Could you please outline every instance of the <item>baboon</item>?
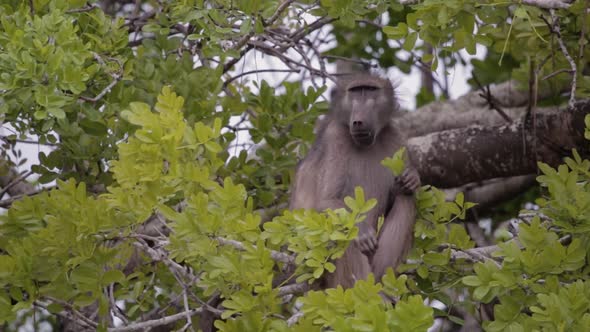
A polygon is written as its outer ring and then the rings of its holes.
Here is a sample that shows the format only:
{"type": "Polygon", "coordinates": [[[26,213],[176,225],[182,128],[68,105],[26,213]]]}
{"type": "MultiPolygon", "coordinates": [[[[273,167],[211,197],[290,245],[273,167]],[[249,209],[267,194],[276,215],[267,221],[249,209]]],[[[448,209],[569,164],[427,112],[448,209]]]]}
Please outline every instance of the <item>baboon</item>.
{"type": "Polygon", "coordinates": [[[388,267],[396,267],[407,253],[412,244],[413,230],[416,214],[415,201],[411,194],[421,185],[417,171],[407,161],[405,171],[397,178],[381,164],[382,160],[393,155],[404,143],[403,135],[392,126],[392,118],[399,109],[394,93],[394,89],[390,81],[371,74],[357,74],[339,79],[332,93],[330,110],[319,126],[317,137],[308,154],[298,165],[290,201],[290,209],[312,208],[320,211],[329,208],[334,209],[345,207],[343,198],[354,194],[354,187],[361,186],[364,190],[366,199],[375,198],[378,203],[367,215],[365,220],[359,224],[359,235],[353,244],[349,246],[344,255],[334,262],[337,270],[322,281],[322,287],[331,288],[340,285],[345,288],[351,288],[357,280],[365,279],[371,271],[374,275],[379,281],[388,267]],[[377,221],[380,216],[384,216],[385,220],[378,236],[376,235],[377,221]]]}

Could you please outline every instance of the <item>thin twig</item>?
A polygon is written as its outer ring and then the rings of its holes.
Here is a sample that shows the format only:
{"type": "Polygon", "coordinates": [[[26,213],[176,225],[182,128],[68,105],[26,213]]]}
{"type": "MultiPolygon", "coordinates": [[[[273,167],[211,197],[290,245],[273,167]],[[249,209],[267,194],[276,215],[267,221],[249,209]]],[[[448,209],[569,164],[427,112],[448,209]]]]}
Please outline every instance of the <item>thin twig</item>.
{"type": "MultiPolygon", "coordinates": [[[[63,318],[68,321],[75,321],[76,324],[84,328],[91,329],[95,329],[98,327],[95,325],[90,325],[85,322],[81,320],[76,318],[72,313],[64,310],[64,311],[56,313],[56,315],[63,318]]],[[[44,309],[48,310],[49,303],[44,303],[38,300],[33,302],[33,305],[44,309]]]]}
{"type": "Polygon", "coordinates": [[[579,52],[578,61],[579,65],[579,69],[582,73],[584,69],[584,61],[583,63],[584,53],[585,43],[587,42],[585,37],[586,33],[587,26],[586,25],[586,20],[588,13],[588,8],[590,1],[586,0],[582,16],[581,28],[581,32],[579,42],[579,47],[580,45],[579,52]]]}
{"type": "Polygon", "coordinates": [[[512,120],[504,111],[498,104],[496,100],[492,94],[491,93],[489,86],[488,87],[487,85],[485,89],[479,81],[476,75],[474,73],[473,78],[481,92],[479,95],[487,101],[489,109],[490,108],[496,110],[501,117],[506,121],[512,124],[512,120]]]}
{"type": "Polygon", "coordinates": [[[295,70],[298,67],[302,67],[306,69],[310,72],[315,74],[319,76],[324,76],[328,78],[333,80],[333,78],[327,73],[321,71],[321,70],[311,67],[304,63],[298,62],[292,59],[286,55],[282,51],[271,46],[258,41],[253,40],[248,43],[257,49],[267,54],[275,57],[281,60],[288,67],[295,70]]]}
{"type": "Polygon", "coordinates": [[[42,143],[38,141],[34,141],[19,139],[12,139],[5,136],[0,135],[0,139],[1,139],[9,143],[15,143],[30,144],[34,145],[53,146],[58,146],[58,144],[45,142],[47,143],[42,143]]]}
{"type": "Polygon", "coordinates": [[[72,10],[67,10],[66,13],[71,14],[76,13],[80,13],[92,11],[92,10],[100,8],[99,4],[95,3],[91,3],[93,4],[87,4],[89,5],[80,8],[70,9],[72,10]]]}
{"type": "Polygon", "coordinates": [[[89,102],[96,102],[104,97],[122,78],[122,76],[116,74],[110,84],[102,90],[99,94],[92,98],[83,96],[80,96],[79,99],[89,102]]]}
{"type": "Polygon", "coordinates": [[[111,283],[108,288],[108,295],[111,307],[111,312],[118,318],[119,318],[126,326],[129,322],[127,318],[122,311],[117,305],[116,302],[114,295],[114,283],[111,283]]]}
{"type": "Polygon", "coordinates": [[[294,0],[286,0],[281,3],[277,8],[277,9],[270,18],[266,21],[264,21],[264,26],[272,25],[278,18],[288,7],[288,6],[294,2],[294,0]]]}
{"type": "Polygon", "coordinates": [[[535,63],[534,59],[529,59],[529,87],[528,93],[529,91],[528,103],[527,107],[526,118],[533,115],[533,123],[535,123],[535,117],[534,110],[536,109],[537,99],[537,84],[538,86],[537,77],[537,73],[535,69],[535,63]]]}
{"type": "Polygon", "coordinates": [[[562,73],[572,73],[572,70],[570,69],[562,69],[558,70],[545,76],[540,80],[543,81],[544,81],[549,79],[553,77],[562,73]]]}
{"type": "MultiPolygon", "coordinates": [[[[120,60],[116,59],[111,59],[118,63],[119,68],[118,72],[109,74],[113,79],[99,94],[92,98],[83,96],[80,96],[79,99],[84,101],[91,102],[96,102],[104,97],[123,77],[123,72],[124,70],[123,65],[120,60]]],[[[98,63],[104,66],[106,63],[97,53],[93,53],[94,57],[98,63]]]]}
{"type": "Polygon", "coordinates": [[[6,192],[16,185],[24,180],[28,177],[34,173],[32,171],[28,171],[23,174],[12,181],[1,190],[0,191],[0,198],[3,197],[6,192]]]}
{"type": "MultiPolygon", "coordinates": [[[[271,257],[276,261],[282,262],[288,264],[295,264],[295,259],[293,256],[277,251],[271,250],[271,257]]],[[[233,247],[241,251],[245,251],[246,249],[243,243],[235,240],[231,240],[220,237],[214,238],[222,245],[228,245],[233,247]]],[[[256,250],[256,246],[251,246],[256,250]]]]}
{"type": "Polygon", "coordinates": [[[185,267],[181,265],[169,258],[167,253],[162,249],[155,249],[151,247],[142,239],[138,237],[138,241],[134,242],[133,245],[142,249],[149,255],[152,260],[157,261],[163,262],[169,269],[169,270],[177,273],[188,280],[200,280],[190,272],[185,267]]]}
{"type": "Polygon", "coordinates": [[[341,56],[331,55],[322,55],[321,58],[330,59],[340,60],[348,62],[355,63],[359,64],[365,67],[374,67],[372,68],[378,67],[378,65],[362,59],[355,59],[341,56]]]}
{"type": "Polygon", "coordinates": [[[296,43],[303,38],[308,35],[315,30],[319,29],[325,25],[333,22],[338,19],[327,17],[329,16],[325,16],[308,25],[304,26],[293,33],[288,38],[294,43],[296,43]]]}
{"type": "Polygon", "coordinates": [[[555,13],[555,10],[551,9],[550,8],[550,12],[553,23],[552,26],[552,30],[556,35],[558,42],[564,56],[570,64],[572,72],[572,79],[570,96],[568,104],[569,108],[573,108],[575,103],[575,93],[577,85],[577,66],[575,62],[569,53],[562,38],[560,30],[559,19],[555,13]]]}
{"type": "Polygon", "coordinates": [[[56,303],[60,305],[65,309],[72,314],[77,318],[76,321],[81,321],[90,326],[94,328],[98,328],[98,324],[94,321],[87,317],[83,314],[74,308],[74,306],[69,303],[62,300],[47,296],[43,297],[51,302],[56,303]]]}
{"type": "Polygon", "coordinates": [[[13,203],[22,199],[27,196],[33,196],[38,194],[44,191],[50,190],[55,188],[56,187],[53,187],[49,188],[43,188],[30,193],[13,196],[7,199],[3,200],[0,201],[0,208],[9,208],[13,203]]]}
{"type": "Polygon", "coordinates": [[[204,310],[201,308],[195,308],[197,309],[192,309],[188,312],[183,312],[169,316],[157,319],[146,321],[125,326],[121,327],[114,328],[110,328],[106,331],[113,332],[125,332],[143,330],[148,330],[155,327],[170,324],[180,320],[185,319],[187,314],[192,316],[199,314],[204,310]]]}
{"type": "Polygon", "coordinates": [[[293,69],[257,69],[259,70],[254,70],[243,72],[226,80],[223,84],[224,87],[228,85],[235,80],[244,76],[265,72],[290,72],[299,73],[300,71],[301,70],[293,69]]]}
{"type": "MultiPolygon", "coordinates": [[[[244,55],[254,48],[253,46],[248,44],[250,40],[254,35],[256,30],[251,30],[247,35],[243,36],[233,48],[236,50],[241,48],[246,45],[248,46],[241,50],[239,56],[232,59],[225,64],[223,71],[224,73],[228,71],[238,62],[244,57],[244,55]]],[[[289,6],[295,0],[284,0],[277,8],[277,9],[266,22],[262,22],[265,26],[269,26],[273,24],[280,16],[289,6]]]]}
{"type": "Polygon", "coordinates": [[[192,322],[191,318],[190,311],[191,310],[189,306],[187,292],[187,288],[184,284],[183,287],[183,300],[185,311],[186,318],[187,322],[185,326],[183,327],[183,331],[185,331],[190,328],[190,330],[194,332],[194,330],[192,326],[192,322]]]}
{"type": "MultiPolygon", "coordinates": [[[[306,53],[301,46],[302,45],[296,44],[293,48],[296,52],[300,54],[301,58],[305,63],[308,67],[312,67],[312,65],[311,61],[306,53]]],[[[310,81],[316,90],[319,90],[320,88],[315,81],[313,75],[314,77],[313,73],[310,73],[310,81]]],[[[321,68],[320,70],[318,71],[323,72],[321,68]]]]}

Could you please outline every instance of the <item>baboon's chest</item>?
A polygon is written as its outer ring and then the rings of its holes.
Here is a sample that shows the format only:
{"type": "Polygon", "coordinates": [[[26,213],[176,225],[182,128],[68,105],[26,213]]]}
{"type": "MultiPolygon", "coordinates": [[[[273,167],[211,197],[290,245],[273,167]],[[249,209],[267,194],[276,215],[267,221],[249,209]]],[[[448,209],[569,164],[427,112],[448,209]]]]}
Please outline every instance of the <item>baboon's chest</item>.
{"type": "Polygon", "coordinates": [[[346,195],[354,195],[354,188],[358,186],[362,187],[364,191],[366,199],[374,198],[378,200],[378,204],[383,210],[390,202],[391,194],[397,190],[394,176],[389,169],[382,165],[380,161],[386,157],[385,155],[381,160],[380,156],[373,156],[373,158],[362,158],[349,160],[346,190],[346,195]]]}

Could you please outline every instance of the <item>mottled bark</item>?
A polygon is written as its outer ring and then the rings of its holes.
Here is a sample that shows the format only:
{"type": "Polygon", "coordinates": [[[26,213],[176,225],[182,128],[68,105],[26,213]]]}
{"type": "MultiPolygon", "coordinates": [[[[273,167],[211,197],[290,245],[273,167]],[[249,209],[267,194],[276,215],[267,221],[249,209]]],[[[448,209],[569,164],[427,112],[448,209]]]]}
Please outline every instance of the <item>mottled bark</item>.
{"type": "MultiPolygon", "coordinates": [[[[432,133],[451,129],[462,128],[473,125],[490,126],[506,124],[506,120],[495,110],[489,108],[486,99],[480,96],[481,91],[473,91],[455,100],[439,101],[431,103],[411,112],[407,112],[396,120],[396,127],[411,137],[417,137],[432,133]]],[[[497,104],[507,116],[515,121],[525,115],[529,93],[518,88],[515,82],[509,81],[490,87],[490,92],[497,104]]],[[[542,114],[556,111],[558,107],[549,107],[535,110],[538,114],[542,114]]],[[[538,97],[541,99],[554,94],[550,91],[540,91],[538,97]]]]}
{"type": "Polygon", "coordinates": [[[10,196],[27,195],[35,192],[34,186],[29,183],[25,181],[18,181],[20,174],[5,161],[0,159],[0,191],[8,186],[9,186],[6,191],[10,196]]]}
{"type": "Polygon", "coordinates": [[[419,170],[423,183],[445,188],[457,187],[469,183],[493,178],[532,174],[537,171],[537,162],[542,161],[553,166],[561,165],[563,157],[571,155],[571,149],[576,148],[581,155],[586,158],[590,155],[590,145],[584,138],[584,116],[590,113],[590,100],[578,102],[573,109],[536,115],[527,121],[519,120],[507,125],[503,125],[487,127],[479,126],[448,130],[410,139],[407,145],[419,170]]]}

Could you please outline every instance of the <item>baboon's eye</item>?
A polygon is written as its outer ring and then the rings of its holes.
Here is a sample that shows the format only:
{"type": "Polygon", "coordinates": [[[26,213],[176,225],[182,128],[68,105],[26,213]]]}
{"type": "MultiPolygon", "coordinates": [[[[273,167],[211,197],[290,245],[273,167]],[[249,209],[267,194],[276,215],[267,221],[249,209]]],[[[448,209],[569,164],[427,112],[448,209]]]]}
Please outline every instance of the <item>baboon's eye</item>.
{"type": "Polygon", "coordinates": [[[373,91],[379,90],[379,87],[372,85],[357,85],[355,86],[349,87],[348,91],[352,92],[356,92],[373,91]]]}

